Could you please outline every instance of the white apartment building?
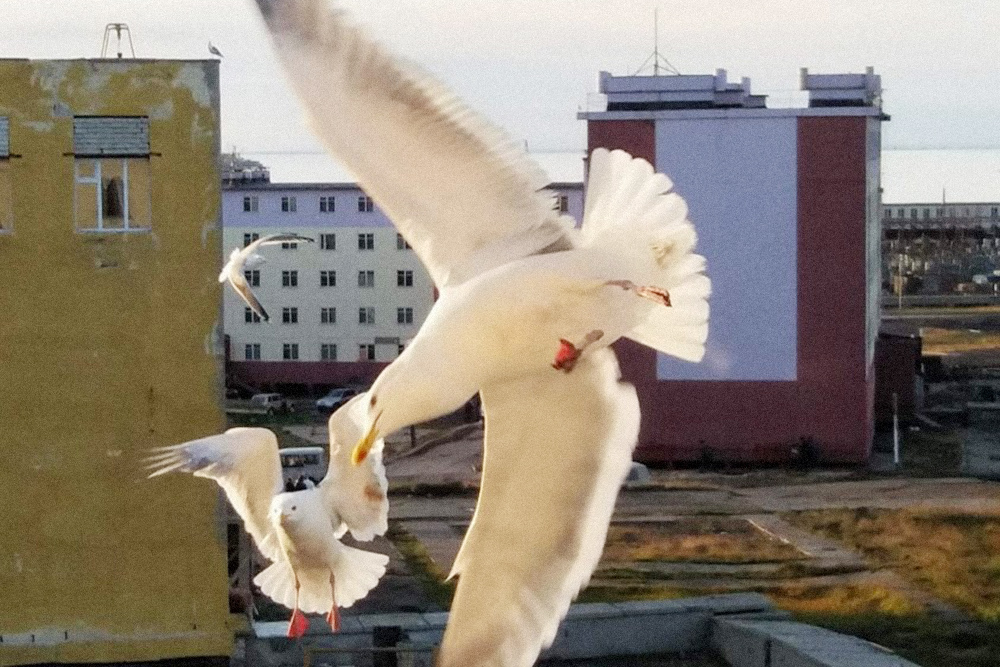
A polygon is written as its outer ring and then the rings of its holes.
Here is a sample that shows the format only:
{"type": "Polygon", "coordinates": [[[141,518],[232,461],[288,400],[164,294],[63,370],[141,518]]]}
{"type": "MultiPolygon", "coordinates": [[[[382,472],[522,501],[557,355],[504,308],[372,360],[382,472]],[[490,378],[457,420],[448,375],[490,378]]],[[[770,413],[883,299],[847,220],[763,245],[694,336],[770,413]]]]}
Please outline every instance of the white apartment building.
{"type": "MultiPolygon", "coordinates": [[[[355,183],[271,183],[259,174],[226,179],[223,188],[223,242],[225,259],[234,248],[243,247],[255,239],[273,233],[293,233],[312,238],[316,242],[267,246],[260,250],[267,262],[245,275],[271,320],[261,322],[231,288],[224,291],[224,331],[228,344],[228,373],[255,387],[295,384],[315,386],[370,381],[386,362],[393,360],[418,330],[435,300],[433,283],[419,260],[387,218],[355,183]]],[[[581,183],[554,184],[559,208],[579,221],[582,215],[583,200],[581,183]]]]}

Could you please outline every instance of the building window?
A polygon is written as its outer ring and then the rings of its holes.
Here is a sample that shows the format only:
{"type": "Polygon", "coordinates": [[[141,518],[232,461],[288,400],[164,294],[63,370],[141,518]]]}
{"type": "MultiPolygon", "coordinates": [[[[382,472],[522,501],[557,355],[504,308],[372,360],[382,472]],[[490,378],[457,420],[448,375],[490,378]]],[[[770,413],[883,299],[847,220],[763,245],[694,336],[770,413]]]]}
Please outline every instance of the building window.
{"type": "Polygon", "coordinates": [[[399,232],[396,236],[397,244],[397,250],[402,250],[411,249],[411,246],[399,232]]]}
{"type": "Polygon", "coordinates": [[[358,211],[364,213],[373,212],[373,202],[370,196],[363,195],[358,197],[358,211]]]}
{"type": "Polygon", "coordinates": [[[911,219],[917,219],[918,217],[918,209],[914,208],[910,208],[910,215],[911,219]]]}
{"type": "Polygon", "coordinates": [[[258,196],[244,196],[243,201],[243,212],[251,212],[255,213],[259,211],[259,200],[258,196]]]}
{"type": "Polygon", "coordinates": [[[283,343],[283,360],[299,360],[299,345],[296,343],[283,343]]]}
{"type": "Polygon", "coordinates": [[[250,287],[260,287],[260,270],[248,270],[244,272],[244,276],[247,282],[250,287]]]}
{"type": "Polygon", "coordinates": [[[151,230],[151,187],[149,121],[144,117],[73,117],[74,193],[74,218],[77,231],[119,232],[146,231],[151,230]]]}
{"type": "Polygon", "coordinates": [[[243,247],[247,247],[253,242],[259,239],[259,233],[244,233],[243,238],[243,247]]]}
{"type": "Polygon", "coordinates": [[[925,219],[929,219],[930,217],[930,209],[928,208],[924,208],[923,211],[923,218],[925,219]]]}
{"type": "Polygon", "coordinates": [[[261,317],[249,307],[244,308],[245,319],[245,323],[249,323],[256,324],[261,322],[261,317]]]}
{"type": "Polygon", "coordinates": [[[335,196],[320,196],[319,201],[319,208],[320,212],[327,213],[331,213],[335,212],[335,196]]]}
{"type": "Polygon", "coordinates": [[[569,208],[568,195],[558,195],[557,198],[556,207],[559,212],[564,213],[568,212],[569,208]]]}
{"type": "Polygon", "coordinates": [[[397,286],[402,287],[413,287],[413,270],[397,270],[397,286]]]}
{"type": "Polygon", "coordinates": [[[376,359],[375,352],[375,344],[360,344],[359,349],[359,360],[364,361],[373,361],[376,359]]]}
{"type": "Polygon", "coordinates": [[[282,313],[282,322],[285,324],[298,324],[298,311],[297,307],[284,307],[282,313]]]}
{"type": "Polygon", "coordinates": [[[298,243],[293,241],[288,242],[281,242],[281,249],[286,250],[296,250],[298,247],[298,243]]]}
{"type": "Polygon", "coordinates": [[[991,217],[994,218],[1000,217],[1000,207],[992,207],[991,210],[991,217]]]}
{"type": "Polygon", "coordinates": [[[282,270],[282,287],[298,287],[298,270],[282,270]]]}
{"type": "Polygon", "coordinates": [[[363,288],[374,288],[374,270],[362,270],[358,272],[358,287],[363,288]]]}
{"type": "Polygon", "coordinates": [[[412,307],[401,307],[397,309],[397,324],[407,324],[405,325],[413,324],[413,311],[412,307]]]}
{"type": "Polygon", "coordinates": [[[332,251],[336,249],[336,235],[333,233],[325,233],[320,235],[320,249],[332,251]]]}
{"type": "Polygon", "coordinates": [[[337,361],[337,348],[336,344],[327,344],[325,343],[320,345],[320,358],[324,361],[337,361]]]}
{"type": "Polygon", "coordinates": [[[320,287],[336,287],[336,270],[320,270],[320,287]]]}
{"type": "Polygon", "coordinates": [[[374,233],[358,233],[358,250],[374,250],[374,233]]]}
{"type": "Polygon", "coordinates": [[[359,310],[359,324],[372,325],[375,323],[374,312],[374,307],[361,307],[359,310]]]}
{"type": "Polygon", "coordinates": [[[893,215],[892,209],[886,209],[885,212],[885,218],[890,219],[892,218],[892,213],[893,215]]]}
{"type": "Polygon", "coordinates": [[[321,310],[321,316],[320,320],[321,324],[336,324],[336,307],[322,307],[321,310]]]}
{"type": "Polygon", "coordinates": [[[258,343],[249,343],[245,345],[245,360],[261,360],[261,345],[258,343]]]}
{"type": "Polygon", "coordinates": [[[290,213],[292,212],[296,212],[297,208],[297,202],[295,196],[281,196],[281,211],[290,213]]]}

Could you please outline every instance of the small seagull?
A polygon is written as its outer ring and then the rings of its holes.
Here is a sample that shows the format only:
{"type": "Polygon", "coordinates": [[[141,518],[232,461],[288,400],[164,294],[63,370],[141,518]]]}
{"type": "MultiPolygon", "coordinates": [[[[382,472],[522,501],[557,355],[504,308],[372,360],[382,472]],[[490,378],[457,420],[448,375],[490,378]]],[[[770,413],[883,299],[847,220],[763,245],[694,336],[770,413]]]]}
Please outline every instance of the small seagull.
{"type": "Polygon", "coordinates": [[[274,234],[260,238],[241,249],[237,248],[232,251],[228,260],[219,275],[219,282],[224,284],[227,280],[253,311],[265,322],[269,321],[269,316],[252,291],[243,271],[252,269],[266,262],[265,258],[255,252],[262,246],[283,243],[306,242],[313,243],[314,239],[293,234],[274,234]]]}
{"type": "Polygon", "coordinates": [[[349,529],[354,540],[370,541],[388,529],[387,483],[382,457],[383,441],[377,444],[369,465],[353,466],[350,461],[352,443],[362,434],[367,413],[367,395],[361,394],[331,415],[329,421],[330,457],[327,475],[317,485],[307,480],[302,489],[283,493],[282,473],[276,436],[265,428],[234,428],[219,434],[168,447],[156,448],[147,460],[150,478],[176,471],[215,480],[222,488],[259,549],[273,563],[253,579],[264,595],[293,610],[287,633],[289,637],[301,637],[309,626],[303,613],[322,613],[333,631],[340,630],[340,611],[367,595],[385,573],[388,556],[343,545],[340,540],[349,529]]]}
{"type": "Polygon", "coordinates": [[[222,53],[209,41],[208,45],[208,49],[210,53],[219,57],[220,58],[224,57],[222,53]]]}

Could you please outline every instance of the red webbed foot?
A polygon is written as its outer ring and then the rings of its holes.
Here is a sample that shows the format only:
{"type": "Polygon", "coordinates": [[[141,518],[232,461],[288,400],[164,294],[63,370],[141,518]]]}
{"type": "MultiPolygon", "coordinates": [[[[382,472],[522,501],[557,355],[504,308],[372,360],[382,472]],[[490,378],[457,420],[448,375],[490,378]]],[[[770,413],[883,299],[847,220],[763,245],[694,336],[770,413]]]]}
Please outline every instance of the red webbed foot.
{"type": "Polygon", "coordinates": [[[341,617],[338,607],[334,606],[326,616],[326,620],[328,624],[333,632],[339,632],[341,628],[341,617]]]}
{"type": "Polygon", "coordinates": [[[293,610],[292,616],[289,622],[287,633],[287,638],[300,638],[305,634],[309,626],[308,620],[302,612],[297,608],[293,610]]]}
{"type": "Polygon", "coordinates": [[[580,350],[572,343],[564,339],[560,339],[560,345],[552,365],[553,368],[567,372],[571,371],[575,365],[580,355],[580,350]]]}

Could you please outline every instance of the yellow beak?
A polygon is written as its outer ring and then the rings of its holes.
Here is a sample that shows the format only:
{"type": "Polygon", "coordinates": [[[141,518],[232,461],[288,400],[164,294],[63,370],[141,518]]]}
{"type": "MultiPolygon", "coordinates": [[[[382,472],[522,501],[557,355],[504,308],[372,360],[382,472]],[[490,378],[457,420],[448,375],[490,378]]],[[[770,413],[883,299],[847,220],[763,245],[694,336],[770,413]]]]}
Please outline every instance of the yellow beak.
{"type": "Polygon", "coordinates": [[[381,414],[380,412],[372,424],[365,436],[357,443],[352,452],[351,460],[353,465],[358,466],[365,460],[378,437],[379,433],[376,427],[381,414]]]}

